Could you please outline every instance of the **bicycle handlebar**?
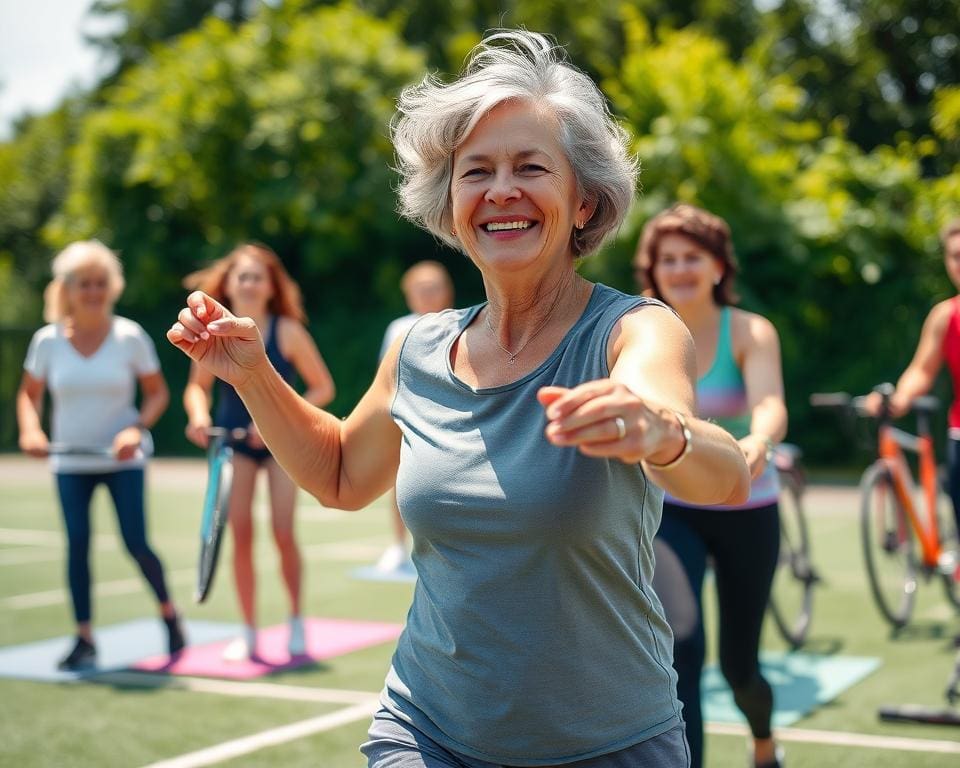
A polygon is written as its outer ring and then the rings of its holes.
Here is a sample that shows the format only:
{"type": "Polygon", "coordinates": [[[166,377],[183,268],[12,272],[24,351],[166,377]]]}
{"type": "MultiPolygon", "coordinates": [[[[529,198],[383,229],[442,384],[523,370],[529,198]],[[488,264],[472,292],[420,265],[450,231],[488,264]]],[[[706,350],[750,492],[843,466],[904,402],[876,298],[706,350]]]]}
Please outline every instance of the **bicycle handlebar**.
{"type": "MultiPolygon", "coordinates": [[[[810,395],[809,402],[815,408],[849,409],[861,416],[874,415],[867,412],[864,407],[867,396],[853,396],[844,392],[834,392],[832,393],[815,393],[810,395]]],[[[940,409],[940,402],[937,397],[929,395],[914,397],[910,407],[911,412],[931,414],[940,409]]],[[[886,404],[894,390],[891,384],[881,384],[873,389],[874,392],[879,392],[883,397],[884,406],[880,415],[886,411],[886,404]]]]}
{"type": "Polygon", "coordinates": [[[207,427],[204,432],[210,437],[225,437],[234,441],[242,441],[246,439],[248,435],[248,430],[243,428],[237,428],[229,430],[222,427],[207,427]]]}

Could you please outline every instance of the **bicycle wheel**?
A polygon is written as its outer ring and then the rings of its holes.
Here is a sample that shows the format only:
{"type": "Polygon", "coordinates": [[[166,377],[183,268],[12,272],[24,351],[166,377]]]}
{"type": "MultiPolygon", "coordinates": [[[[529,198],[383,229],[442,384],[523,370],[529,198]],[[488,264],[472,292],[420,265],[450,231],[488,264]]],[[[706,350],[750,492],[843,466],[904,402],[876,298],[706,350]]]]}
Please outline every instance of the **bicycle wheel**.
{"type": "Polygon", "coordinates": [[[912,613],[917,585],[915,547],[910,523],[895,493],[891,476],[885,465],[877,462],[865,471],[861,484],[861,533],[867,576],[876,604],[886,620],[896,629],[906,625],[912,613]]]}
{"type": "Polygon", "coordinates": [[[941,503],[938,509],[938,529],[941,548],[940,565],[941,578],[948,601],[956,608],[960,610],[960,540],[952,507],[941,503]]]}
{"type": "Polygon", "coordinates": [[[780,477],[782,489],[779,500],[780,534],[780,548],[777,568],[774,575],[769,602],[770,611],[778,630],[786,642],[794,649],[801,647],[805,641],[809,631],[812,614],[814,586],[817,579],[810,561],[810,545],[800,489],[796,480],[791,474],[784,472],[780,477]]]}

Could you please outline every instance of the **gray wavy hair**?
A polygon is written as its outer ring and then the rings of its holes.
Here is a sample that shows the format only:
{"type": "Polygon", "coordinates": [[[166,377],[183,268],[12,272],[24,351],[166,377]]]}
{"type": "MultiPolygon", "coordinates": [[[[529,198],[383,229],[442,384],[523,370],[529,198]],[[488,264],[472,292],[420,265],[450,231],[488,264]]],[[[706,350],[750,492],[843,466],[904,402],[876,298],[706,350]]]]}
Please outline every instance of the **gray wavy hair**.
{"type": "Polygon", "coordinates": [[[453,247],[462,250],[461,243],[451,234],[452,220],[450,193],[454,153],[483,116],[502,102],[519,98],[550,108],[559,122],[559,140],[573,169],[579,196],[597,204],[595,212],[583,229],[570,232],[573,255],[584,256],[596,251],[621,223],[633,200],[640,164],[628,150],[628,134],[612,117],[605,98],[593,81],[567,61],[565,51],[541,34],[520,30],[499,30],[487,35],[472,51],[459,78],[446,85],[431,75],[402,91],[390,131],[397,156],[399,213],[453,247]]]}

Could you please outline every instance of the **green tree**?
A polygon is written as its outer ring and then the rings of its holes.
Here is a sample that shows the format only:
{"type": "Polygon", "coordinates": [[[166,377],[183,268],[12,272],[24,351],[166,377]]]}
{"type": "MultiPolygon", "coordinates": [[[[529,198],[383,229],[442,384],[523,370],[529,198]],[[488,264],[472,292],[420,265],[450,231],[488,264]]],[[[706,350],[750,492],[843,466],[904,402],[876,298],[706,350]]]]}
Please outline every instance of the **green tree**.
{"type": "MultiPolygon", "coordinates": [[[[372,378],[380,337],[388,320],[403,309],[396,281],[408,261],[436,254],[433,240],[398,219],[395,210],[393,159],[387,128],[400,87],[423,74],[424,58],[404,43],[394,26],[345,5],[301,13],[265,12],[238,28],[213,17],[127,72],[117,85],[105,93],[106,105],[85,119],[73,157],[71,189],[62,213],[45,231],[56,245],[81,237],[97,236],[122,252],[129,280],[123,302],[159,340],[185,295],[180,283],[184,274],[221,255],[241,240],[263,240],[275,248],[303,287],[312,328],[336,378],[340,395],[333,409],[351,407],[372,378]]],[[[183,378],[187,363],[164,344],[160,348],[175,386],[183,378]]],[[[168,415],[168,446],[180,430],[180,413],[168,415]]]]}
{"type": "MultiPolygon", "coordinates": [[[[770,64],[776,71],[789,73],[810,95],[809,113],[826,123],[841,117],[848,125],[848,137],[865,150],[893,142],[901,130],[916,138],[931,135],[933,94],[940,88],[960,82],[960,0],[836,0],[828,4],[814,0],[786,0],[774,11],[766,15],[765,24],[775,43],[770,64]]],[[[960,154],[931,156],[924,162],[928,172],[947,173],[960,154]]]]}
{"type": "Polygon", "coordinates": [[[235,25],[248,19],[258,4],[256,0],[94,0],[88,14],[111,22],[118,28],[114,31],[88,36],[89,41],[117,60],[117,71],[122,71],[148,57],[152,47],[195,28],[209,16],[215,15],[235,25]]]}
{"type": "Polygon", "coordinates": [[[737,63],[719,40],[694,29],[660,30],[656,41],[646,21],[637,14],[625,25],[628,50],[618,76],[604,83],[617,111],[635,132],[635,149],[643,161],[643,191],[633,218],[614,247],[584,267],[591,274],[624,287],[631,287],[629,263],[642,223],[676,199],[697,203],[723,216],[730,223],[742,271],[740,286],[744,305],[770,317],[781,331],[793,436],[815,451],[826,450],[835,440],[806,427],[808,393],[829,387],[861,391],[882,379],[895,376],[931,302],[948,291],[936,240],[937,227],[950,215],[950,191],[956,191],[960,170],[937,180],[923,178],[922,159],[938,147],[933,140],[879,147],[866,154],[848,138],[840,121],[824,126],[808,117],[806,91],[787,75],[770,76],[761,65],[768,53],[759,45],[737,63]],[[885,323],[893,323],[896,333],[878,332],[885,323]]]}

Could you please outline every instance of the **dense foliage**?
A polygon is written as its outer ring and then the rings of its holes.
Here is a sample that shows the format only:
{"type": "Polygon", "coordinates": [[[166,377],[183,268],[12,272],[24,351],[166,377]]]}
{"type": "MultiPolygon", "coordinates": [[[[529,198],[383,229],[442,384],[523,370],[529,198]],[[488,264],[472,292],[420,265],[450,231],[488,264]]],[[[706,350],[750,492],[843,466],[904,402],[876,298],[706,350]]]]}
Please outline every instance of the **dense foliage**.
{"type": "Polygon", "coordinates": [[[479,279],[469,263],[396,217],[387,126],[399,88],[431,69],[452,72],[485,28],[502,25],[550,31],[599,82],[631,133],[644,166],[638,203],[615,244],[583,265],[586,274],[627,290],[633,288],[630,261],[642,222],[676,198],[703,204],[731,222],[742,270],[739,284],[745,307],[767,314],[781,331],[792,420],[791,437],[824,458],[834,441],[826,422],[808,420],[806,394],[822,388],[862,389],[893,376],[907,362],[926,310],[951,290],[941,265],[936,230],[960,205],[960,91],[957,79],[957,0],[941,0],[944,14],[922,15],[914,1],[834,2],[834,24],[812,0],[775,3],[641,0],[612,4],[573,0],[411,0],[401,7],[381,0],[187,3],[162,0],[97,0],[95,13],[121,15],[127,24],[99,43],[117,57],[118,69],[85,99],[73,99],[51,114],[22,120],[13,139],[0,149],[0,316],[0,446],[13,447],[12,399],[26,332],[40,323],[40,297],[52,251],[73,239],[96,236],[122,252],[129,283],[119,311],[142,321],[156,340],[176,398],[157,431],[161,451],[182,450],[182,412],[175,403],[187,364],[161,337],[183,295],[181,277],[244,239],[260,239],[274,246],[304,288],[312,330],[339,384],[335,412],[346,413],[369,382],[384,325],[404,310],[396,282],[405,266],[423,257],[440,258],[452,268],[461,305],[480,299],[479,279]]]}

